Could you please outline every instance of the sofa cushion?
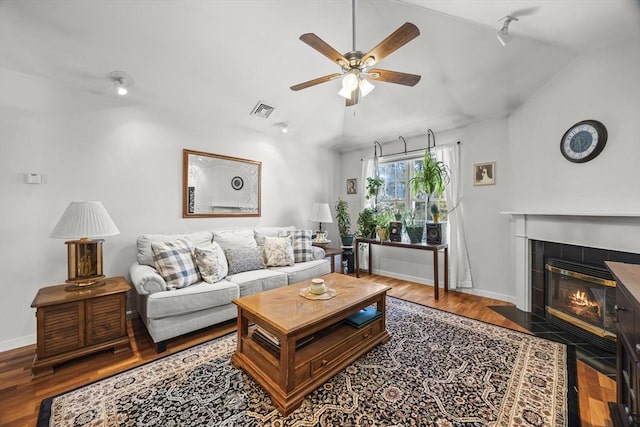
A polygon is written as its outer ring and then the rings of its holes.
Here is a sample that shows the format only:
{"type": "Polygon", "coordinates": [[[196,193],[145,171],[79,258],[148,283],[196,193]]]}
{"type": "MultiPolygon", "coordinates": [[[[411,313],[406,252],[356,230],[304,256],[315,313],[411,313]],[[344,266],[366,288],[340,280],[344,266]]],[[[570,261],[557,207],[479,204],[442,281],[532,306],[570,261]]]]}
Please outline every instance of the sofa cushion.
{"type": "Polygon", "coordinates": [[[194,233],[171,234],[146,234],[137,238],[137,260],[139,264],[155,267],[153,259],[153,252],[151,246],[151,242],[169,242],[181,239],[185,239],[192,243],[195,247],[209,247],[213,237],[211,232],[192,232],[194,233]]]}
{"type": "Polygon", "coordinates": [[[231,275],[246,271],[263,269],[264,267],[262,256],[262,249],[256,246],[252,248],[233,248],[224,250],[229,269],[228,274],[231,275]]]}
{"type": "Polygon", "coordinates": [[[295,226],[289,226],[285,227],[266,227],[256,228],[254,231],[254,237],[256,242],[258,246],[264,245],[264,241],[265,237],[285,237],[289,235],[296,229],[295,226]]]}
{"type": "Polygon", "coordinates": [[[302,262],[313,261],[312,238],[312,230],[294,230],[291,235],[293,239],[293,243],[294,257],[296,263],[302,262]]]}
{"type": "Polygon", "coordinates": [[[218,243],[213,242],[210,248],[194,248],[194,255],[195,261],[203,281],[210,283],[215,283],[223,279],[228,273],[228,265],[224,252],[218,243]]]}
{"type": "Polygon", "coordinates": [[[236,283],[239,287],[240,297],[288,285],[288,275],[284,272],[282,272],[266,269],[254,270],[243,272],[233,275],[228,276],[226,280],[236,283]]]}
{"type": "Polygon", "coordinates": [[[331,266],[329,261],[325,259],[301,263],[296,263],[292,266],[280,267],[269,267],[270,270],[285,273],[288,275],[288,281],[289,285],[325,275],[331,273],[331,266]]]}
{"type": "Polygon", "coordinates": [[[192,252],[194,248],[188,240],[180,239],[173,242],[154,242],[151,244],[154,255],[154,261],[155,267],[166,282],[168,287],[182,288],[190,285],[200,280],[200,276],[194,261],[192,252]]]}
{"type": "Polygon", "coordinates": [[[213,240],[219,244],[224,250],[236,248],[253,248],[258,247],[254,238],[254,231],[251,229],[242,229],[238,230],[222,230],[213,232],[213,240]]]}
{"type": "Polygon", "coordinates": [[[292,236],[284,237],[273,237],[265,236],[263,249],[265,265],[268,266],[286,266],[293,265],[295,261],[292,243],[292,236]]]}
{"type": "Polygon", "coordinates": [[[227,305],[234,299],[239,297],[239,289],[238,285],[225,280],[213,284],[202,282],[185,288],[155,293],[148,296],[146,314],[150,318],[161,318],[169,316],[177,316],[218,306],[227,305]]]}

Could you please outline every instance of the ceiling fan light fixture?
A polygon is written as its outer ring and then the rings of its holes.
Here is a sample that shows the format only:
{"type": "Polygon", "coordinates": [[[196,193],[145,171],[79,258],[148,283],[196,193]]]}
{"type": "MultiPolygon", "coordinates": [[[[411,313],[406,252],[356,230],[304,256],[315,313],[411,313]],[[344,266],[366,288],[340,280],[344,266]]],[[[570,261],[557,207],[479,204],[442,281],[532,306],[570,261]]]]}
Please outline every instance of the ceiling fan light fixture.
{"type": "Polygon", "coordinates": [[[350,72],[346,74],[342,81],[342,86],[343,90],[347,90],[347,91],[351,92],[357,88],[359,83],[359,79],[357,75],[356,76],[357,70],[351,70],[350,72]]]}
{"type": "Polygon", "coordinates": [[[352,90],[348,90],[343,87],[338,93],[341,96],[347,99],[349,99],[351,98],[352,90]]]}
{"type": "Polygon", "coordinates": [[[362,97],[364,97],[368,95],[375,87],[376,86],[372,84],[366,79],[361,79],[359,85],[360,92],[362,97]]]}

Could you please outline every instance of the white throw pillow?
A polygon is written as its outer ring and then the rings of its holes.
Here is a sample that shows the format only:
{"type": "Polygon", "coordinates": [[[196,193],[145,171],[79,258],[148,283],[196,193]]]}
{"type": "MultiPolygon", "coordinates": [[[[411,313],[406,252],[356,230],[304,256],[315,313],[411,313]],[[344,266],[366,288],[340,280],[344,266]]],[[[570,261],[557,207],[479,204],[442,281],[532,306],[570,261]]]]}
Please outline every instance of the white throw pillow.
{"type": "Polygon", "coordinates": [[[215,283],[225,278],[228,273],[228,267],[226,258],[224,252],[218,243],[213,242],[210,248],[205,249],[196,247],[194,250],[195,261],[203,280],[209,283],[215,283]]]}
{"type": "Polygon", "coordinates": [[[253,248],[258,247],[254,237],[254,231],[251,229],[244,229],[240,230],[229,230],[213,231],[213,240],[221,246],[223,250],[238,248],[253,248]]]}
{"type": "Polygon", "coordinates": [[[264,250],[265,266],[289,266],[293,265],[295,261],[292,243],[292,237],[272,237],[264,236],[264,250]]]}

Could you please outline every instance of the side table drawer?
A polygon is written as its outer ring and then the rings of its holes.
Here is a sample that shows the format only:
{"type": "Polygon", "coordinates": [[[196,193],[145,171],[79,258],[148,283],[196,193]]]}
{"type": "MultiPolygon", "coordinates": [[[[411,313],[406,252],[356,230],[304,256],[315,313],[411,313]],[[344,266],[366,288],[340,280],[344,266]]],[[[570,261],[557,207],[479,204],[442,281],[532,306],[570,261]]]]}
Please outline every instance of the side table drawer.
{"type": "Polygon", "coordinates": [[[125,294],[117,294],[91,299],[86,301],[87,333],[86,335],[87,345],[92,345],[118,338],[126,335],[126,319],[124,315],[125,311],[125,294]]]}
{"type": "Polygon", "coordinates": [[[37,356],[41,359],[81,348],[85,345],[85,314],[83,301],[78,301],[47,307],[42,307],[37,310],[38,335],[37,340],[37,356]]]}

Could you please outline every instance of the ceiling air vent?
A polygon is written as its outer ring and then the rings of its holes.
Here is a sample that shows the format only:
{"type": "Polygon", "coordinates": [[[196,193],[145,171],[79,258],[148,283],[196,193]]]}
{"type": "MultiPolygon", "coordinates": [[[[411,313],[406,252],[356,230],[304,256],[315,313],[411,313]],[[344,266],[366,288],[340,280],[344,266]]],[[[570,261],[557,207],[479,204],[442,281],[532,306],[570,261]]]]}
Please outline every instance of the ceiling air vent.
{"type": "Polygon", "coordinates": [[[264,118],[268,118],[270,114],[274,111],[275,107],[270,106],[261,101],[259,101],[254,108],[251,113],[253,115],[264,118]]]}

